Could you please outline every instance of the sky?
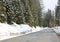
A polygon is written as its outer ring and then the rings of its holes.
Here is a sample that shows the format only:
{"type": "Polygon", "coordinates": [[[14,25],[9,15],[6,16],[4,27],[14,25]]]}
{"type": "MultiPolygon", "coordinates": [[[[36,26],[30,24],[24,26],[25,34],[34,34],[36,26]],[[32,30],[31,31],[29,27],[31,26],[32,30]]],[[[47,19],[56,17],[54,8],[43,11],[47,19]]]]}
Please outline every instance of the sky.
{"type": "Polygon", "coordinates": [[[47,11],[49,9],[54,10],[56,5],[57,5],[58,0],[43,0],[43,2],[44,10],[47,11]]]}

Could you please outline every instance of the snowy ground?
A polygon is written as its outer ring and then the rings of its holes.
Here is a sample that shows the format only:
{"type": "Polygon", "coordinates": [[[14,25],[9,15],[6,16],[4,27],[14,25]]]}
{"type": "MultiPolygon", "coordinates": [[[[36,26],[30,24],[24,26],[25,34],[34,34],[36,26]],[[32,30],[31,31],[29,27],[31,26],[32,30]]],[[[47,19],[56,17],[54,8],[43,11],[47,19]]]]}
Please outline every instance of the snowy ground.
{"type": "Polygon", "coordinates": [[[60,35],[60,26],[55,26],[57,27],[53,27],[54,31],[59,35],[60,35]]]}
{"type": "MultiPolygon", "coordinates": [[[[20,25],[18,25],[15,23],[13,25],[8,25],[7,23],[0,23],[0,40],[5,40],[5,39],[8,39],[13,37],[16,37],[16,36],[22,36],[22,35],[28,34],[33,32],[37,32],[37,31],[44,30],[44,29],[48,29],[49,27],[39,27],[39,26],[36,26],[36,28],[35,27],[30,27],[29,25],[26,24],[20,24],[20,25]]],[[[55,29],[54,30],[56,31],[55,29]]],[[[55,27],[54,27],[55,28],[55,27]]]]}
{"type": "MultiPolygon", "coordinates": [[[[30,27],[29,25],[25,24],[17,25],[15,22],[13,25],[9,25],[6,23],[0,23],[0,40],[2,40],[14,37],[27,34],[34,32],[36,32],[44,29],[43,28],[43,27],[36,26],[38,27],[34,28],[36,27],[30,27]]],[[[46,27],[45,29],[47,29],[46,27]]]]}

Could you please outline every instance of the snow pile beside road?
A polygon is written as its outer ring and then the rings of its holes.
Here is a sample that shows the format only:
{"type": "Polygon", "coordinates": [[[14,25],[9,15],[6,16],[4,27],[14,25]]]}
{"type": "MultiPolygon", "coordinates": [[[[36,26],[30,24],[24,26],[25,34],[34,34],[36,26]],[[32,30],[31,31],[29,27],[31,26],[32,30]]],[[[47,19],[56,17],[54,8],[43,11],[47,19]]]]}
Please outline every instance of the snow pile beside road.
{"type": "Polygon", "coordinates": [[[11,25],[10,25],[6,23],[0,23],[0,40],[8,39],[13,37],[20,36],[26,34],[33,33],[31,32],[35,32],[46,29],[48,28],[44,28],[42,27],[36,26],[36,28],[34,27],[30,27],[29,25],[25,24],[21,24],[19,25],[15,23],[11,25]]]}
{"type": "Polygon", "coordinates": [[[44,29],[43,27],[36,26],[36,28],[34,27],[32,27],[32,32],[36,32],[44,29]]]}
{"type": "Polygon", "coordinates": [[[18,25],[14,23],[13,25],[9,25],[4,23],[0,23],[0,35],[10,35],[10,33],[16,33],[27,32],[31,32],[31,27],[28,25],[24,24],[18,25]]]}
{"type": "Polygon", "coordinates": [[[30,27],[29,25],[25,24],[21,24],[19,25],[15,23],[11,25],[10,25],[6,23],[0,23],[0,35],[6,35],[15,34],[13,33],[18,34],[23,34],[35,32],[46,29],[48,28],[44,28],[42,27],[36,26],[36,28],[34,27],[30,27]]]}
{"type": "Polygon", "coordinates": [[[32,27],[32,32],[36,32],[39,31],[50,28],[48,27],[42,27],[36,26],[36,28],[34,27],[32,27]]]}
{"type": "Polygon", "coordinates": [[[17,25],[15,22],[13,25],[10,25],[6,23],[0,23],[0,40],[8,39],[14,37],[23,35],[27,33],[32,32],[31,30],[33,29],[28,25],[26,24],[17,25]]]}
{"type": "Polygon", "coordinates": [[[60,34],[60,26],[55,26],[57,27],[53,27],[53,28],[55,32],[60,34]]]}

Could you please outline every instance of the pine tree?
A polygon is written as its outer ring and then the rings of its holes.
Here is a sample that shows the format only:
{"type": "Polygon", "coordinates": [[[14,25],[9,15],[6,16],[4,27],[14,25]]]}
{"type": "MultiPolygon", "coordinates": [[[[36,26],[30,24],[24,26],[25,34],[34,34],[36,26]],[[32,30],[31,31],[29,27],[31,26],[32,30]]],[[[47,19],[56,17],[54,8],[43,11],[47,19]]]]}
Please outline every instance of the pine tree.
{"type": "Polygon", "coordinates": [[[13,7],[15,7],[14,11],[15,15],[13,20],[18,24],[22,24],[25,23],[24,14],[24,6],[22,2],[18,0],[17,1],[13,1],[13,7]]]}
{"type": "Polygon", "coordinates": [[[60,27],[60,0],[58,0],[58,7],[57,5],[55,11],[56,17],[56,25],[59,25],[60,27]]]}
{"type": "Polygon", "coordinates": [[[7,17],[6,15],[7,21],[8,24],[12,24],[12,22],[14,22],[18,24],[29,24],[31,26],[41,26],[41,16],[42,12],[41,14],[42,9],[41,11],[41,5],[39,1],[40,0],[7,0],[9,1],[6,0],[4,1],[3,2],[3,3],[5,10],[7,17]]]}
{"type": "Polygon", "coordinates": [[[33,17],[33,25],[36,26],[41,26],[41,17],[42,11],[41,13],[42,9],[41,11],[42,7],[41,9],[41,2],[40,4],[39,0],[30,0],[30,5],[33,17]]]}
{"type": "Polygon", "coordinates": [[[43,26],[46,27],[50,27],[50,23],[51,17],[51,10],[48,9],[48,11],[44,17],[44,21],[42,22],[44,22],[43,26]],[[47,19],[47,17],[48,17],[48,18],[47,19]]]}
{"type": "Polygon", "coordinates": [[[5,22],[6,20],[6,16],[5,11],[3,5],[3,0],[0,0],[0,22],[5,22]]]}

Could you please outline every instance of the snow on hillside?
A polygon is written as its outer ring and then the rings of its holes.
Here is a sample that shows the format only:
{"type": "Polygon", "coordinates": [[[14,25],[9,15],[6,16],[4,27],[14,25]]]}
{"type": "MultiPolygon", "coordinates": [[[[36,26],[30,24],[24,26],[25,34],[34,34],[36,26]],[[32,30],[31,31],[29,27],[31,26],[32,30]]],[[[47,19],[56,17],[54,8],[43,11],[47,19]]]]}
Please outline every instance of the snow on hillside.
{"type": "MultiPolygon", "coordinates": [[[[15,23],[11,25],[9,25],[6,23],[0,23],[0,40],[8,39],[9,38],[18,36],[31,33],[33,32],[37,32],[38,31],[43,30],[43,27],[36,26],[36,28],[34,27],[30,27],[29,25],[25,24],[21,24],[19,25],[15,23]]],[[[46,27],[45,29],[47,29],[46,27]]]]}

